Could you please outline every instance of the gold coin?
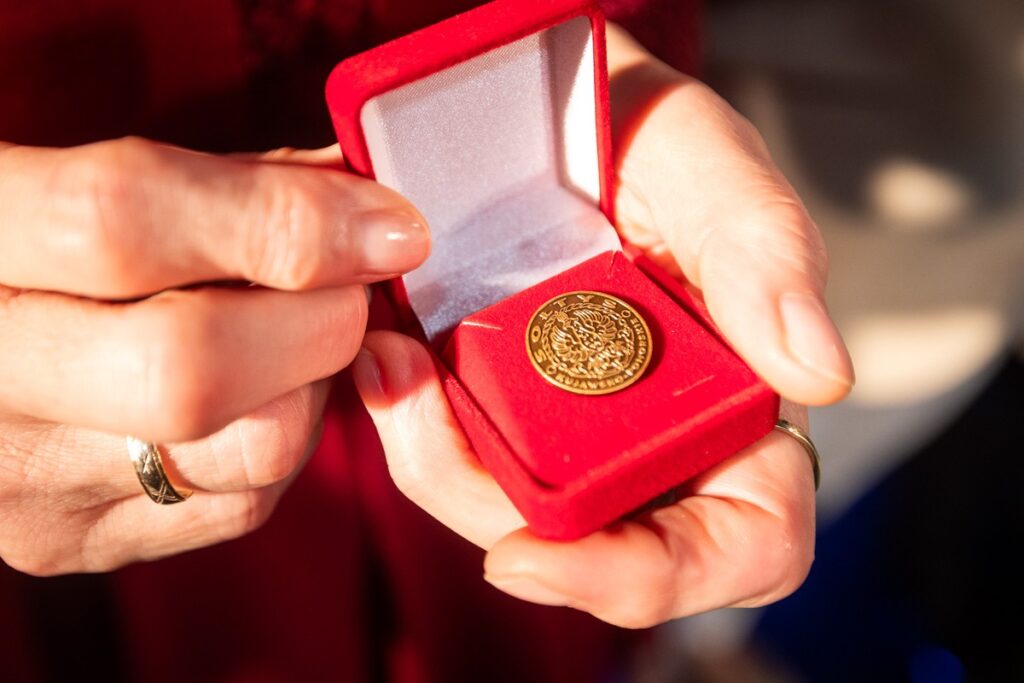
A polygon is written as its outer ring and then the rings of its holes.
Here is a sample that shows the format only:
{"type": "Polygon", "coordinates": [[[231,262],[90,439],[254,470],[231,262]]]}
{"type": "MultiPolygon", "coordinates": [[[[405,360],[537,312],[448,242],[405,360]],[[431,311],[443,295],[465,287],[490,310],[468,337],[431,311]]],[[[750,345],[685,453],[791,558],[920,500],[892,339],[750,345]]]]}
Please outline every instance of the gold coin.
{"type": "Polygon", "coordinates": [[[588,395],[610,394],[630,386],[642,376],[649,364],[652,350],[650,330],[641,315],[625,301],[604,293],[589,291],[577,291],[563,294],[546,302],[533,315],[527,327],[526,336],[527,352],[534,367],[545,380],[569,392],[588,395]]]}

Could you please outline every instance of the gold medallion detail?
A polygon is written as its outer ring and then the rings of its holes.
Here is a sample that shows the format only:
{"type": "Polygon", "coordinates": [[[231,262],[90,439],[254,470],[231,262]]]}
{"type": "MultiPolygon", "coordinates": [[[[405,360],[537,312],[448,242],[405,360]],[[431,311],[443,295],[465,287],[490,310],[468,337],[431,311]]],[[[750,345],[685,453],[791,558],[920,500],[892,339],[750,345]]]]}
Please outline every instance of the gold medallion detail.
{"type": "Polygon", "coordinates": [[[651,334],[646,322],[634,308],[619,298],[598,292],[578,291],[564,294],[548,301],[535,312],[528,325],[526,335],[527,352],[534,367],[547,381],[569,392],[588,395],[610,394],[630,386],[643,375],[651,359],[651,334]]]}

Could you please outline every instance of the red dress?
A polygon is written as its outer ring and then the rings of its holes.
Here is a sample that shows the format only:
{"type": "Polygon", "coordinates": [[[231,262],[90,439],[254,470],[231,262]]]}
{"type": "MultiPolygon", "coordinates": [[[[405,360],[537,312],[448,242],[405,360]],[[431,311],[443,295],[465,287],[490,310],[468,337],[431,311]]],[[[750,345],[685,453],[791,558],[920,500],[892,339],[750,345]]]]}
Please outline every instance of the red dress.
{"type": "MultiPolygon", "coordinates": [[[[494,681],[610,681],[622,677],[622,634],[585,615],[565,609],[531,606],[503,595],[482,581],[482,552],[448,531],[406,500],[391,484],[376,435],[345,374],[336,383],[320,448],[264,528],[243,539],[157,562],[129,567],[106,577],[43,580],[26,577],[0,565],[0,680],[34,680],[68,673],[78,641],[81,658],[106,657],[107,675],[142,681],[222,680],[269,681],[315,680],[429,682],[494,681]]],[[[131,133],[209,151],[260,150],[279,146],[318,147],[332,142],[322,91],[328,70],[343,57],[480,3],[474,0],[183,0],[162,3],[134,0],[0,0],[0,141],[64,146],[131,133]]],[[[696,3],[677,0],[606,0],[606,10],[667,61],[691,71],[698,56],[696,3]]]]}

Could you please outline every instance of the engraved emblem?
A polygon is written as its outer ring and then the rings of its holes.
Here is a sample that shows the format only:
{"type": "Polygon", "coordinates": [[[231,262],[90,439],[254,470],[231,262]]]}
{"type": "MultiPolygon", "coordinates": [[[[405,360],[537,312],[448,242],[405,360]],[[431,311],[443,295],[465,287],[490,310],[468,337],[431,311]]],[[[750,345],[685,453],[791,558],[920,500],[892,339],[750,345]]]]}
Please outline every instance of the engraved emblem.
{"type": "Polygon", "coordinates": [[[567,293],[548,301],[535,312],[527,327],[526,338],[527,352],[534,367],[546,380],[567,391],[580,394],[595,395],[609,394],[628,387],[641,377],[649,364],[651,355],[651,336],[647,324],[634,308],[621,299],[598,292],[581,291],[567,293]]]}

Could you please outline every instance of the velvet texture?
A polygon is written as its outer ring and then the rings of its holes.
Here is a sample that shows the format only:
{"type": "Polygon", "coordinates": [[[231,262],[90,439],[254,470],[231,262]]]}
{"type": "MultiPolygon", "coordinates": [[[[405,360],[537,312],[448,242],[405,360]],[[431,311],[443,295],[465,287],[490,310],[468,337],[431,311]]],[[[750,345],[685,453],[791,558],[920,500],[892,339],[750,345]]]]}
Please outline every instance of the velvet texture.
{"type": "Polygon", "coordinates": [[[395,284],[397,304],[412,329],[420,328],[435,350],[459,318],[445,356],[450,373],[444,386],[479,457],[539,536],[566,540],[582,537],[639,508],[765,435],[777,419],[778,399],[739,358],[617,250],[586,259],[594,250],[578,249],[564,273],[553,267],[567,263],[565,244],[579,244],[579,238],[559,239],[559,235],[591,230],[596,246],[615,236],[609,222],[580,218],[578,224],[565,225],[564,217],[585,214],[550,208],[560,202],[586,203],[586,196],[568,187],[572,173],[556,174],[570,129],[589,131],[591,149],[579,158],[599,165],[591,175],[603,180],[590,208],[610,214],[612,165],[603,15],[593,1],[569,0],[541,4],[528,0],[499,0],[342,62],[331,75],[326,96],[343,152],[351,167],[414,198],[434,227],[435,252],[424,267],[395,284]],[[641,381],[621,392],[599,397],[574,395],[549,385],[532,369],[524,348],[524,326],[533,312],[548,299],[575,290],[594,290],[619,296],[639,307],[653,329],[656,358],[641,381]],[[547,55],[545,37],[577,25],[580,17],[590,17],[593,69],[547,55]],[[483,262],[496,253],[505,267],[552,275],[544,279],[504,279],[520,287],[495,288],[491,278],[505,271],[457,265],[469,254],[483,262]],[[585,91],[593,105],[576,107],[576,120],[563,113],[570,108],[549,103],[568,90],[585,91]],[[502,155],[501,148],[518,135],[517,125],[531,131],[530,140],[552,136],[551,144],[519,144],[502,155]],[[463,309],[437,316],[437,307],[457,296],[463,309]],[[453,219],[448,215],[468,201],[467,218],[453,219]],[[593,78],[593,89],[559,82],[593,78]],[[506,102],[501,99],[511,86],[523,99],[506,102]],[[475,312],[464,304],[481,301],[491,306],[475,312]],[[544,85],[521,82],[527,77],[551,80],[544,85]],[[526,56],[553,65],[536,69],[526,56]],[[535,229],[540,236],[520,242],[535,229]],[[489,200],[498,208],[476,206],[489,200]],[[494,87],[477,87],[491,78],[494,87]]]}
{"type": "Polygon", "coordinates": [[[473,315],[456,328],[444,357],[463,391],[449,383],[449,393],[476,450],[536,533],[555,539],[572,539],[588,534],[649,502],[764,436],[774,425],[778,412],[778,397],[724,344],[620,252],[609,252],[473,315]],[[572,394],[547,382],[533,367],[525,350],[526,327],[534,312],[548,300],[571,291],[597,291],[615,296],[635,307],[650,327],[653,356],[641,380],[618,392],[599,396],[572,394]]]}
{"type": "MultiPolygon", "coordinates": [[[[576,612],[528,605],[501,594],[480,580],[482,552],[458,538],[402,497],[390,481],[375,432],[346,377],[340,377],[325,416],[325,436],[317,452],[264,528],[240,540],[101,576],[35,580],[0,565],[0,679],[14,681],[97,679],[108,681],[263,681],[330,680],[410,683],[618,681],[624,662],[621,633],[576,612]],[[110,619],[98,619],[97,604],[110,619]]],[[[203,150],[225,152],[330,145],[334,135],[323,105],[323,83],[338,60],[476,5],[480,0],[180,0],[172,3],[114,0],[71,3],[60,0],[0,0],[0,141],[69,146],[133,133],[203,150]]],[[[699,8],[695,0],[607,0],[602,7],[666,61],[689,73],[697,69],[699,8]]],[[[374,305],[375,326],[395,325],[382,297],[374,305]]]]}

